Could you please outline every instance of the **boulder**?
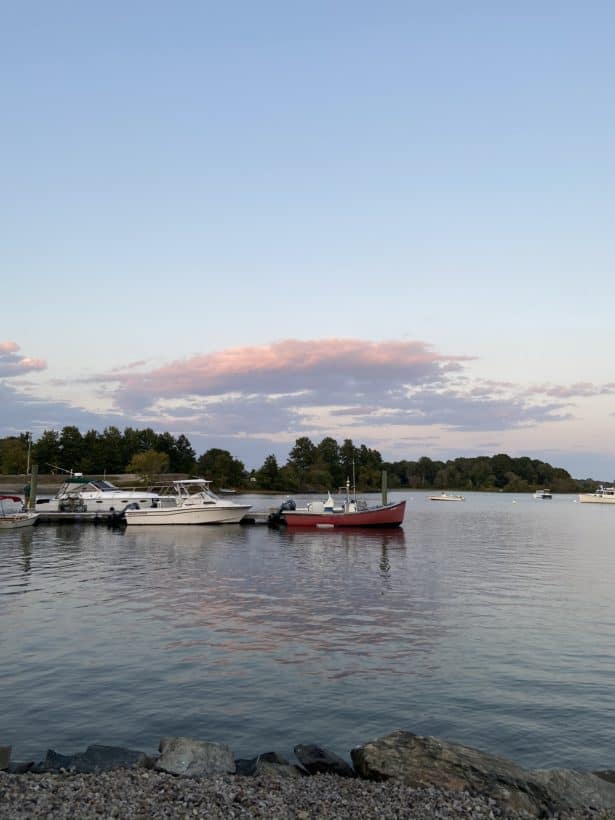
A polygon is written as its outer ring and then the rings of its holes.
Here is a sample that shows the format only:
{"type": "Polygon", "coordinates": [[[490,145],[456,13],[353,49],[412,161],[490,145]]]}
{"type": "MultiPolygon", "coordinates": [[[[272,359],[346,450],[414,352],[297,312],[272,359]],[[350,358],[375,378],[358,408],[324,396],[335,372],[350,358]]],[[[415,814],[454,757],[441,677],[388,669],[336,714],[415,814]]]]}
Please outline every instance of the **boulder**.
{"type": "Polygon", "coordinates": [[[259,758],[256,763],[254,773],[254,777],[267,777],[279,779],[300,778],[303,774],[296,765],[287,764],[282,764],[269,761],[259,758]]]}
{"type": "Polygon", "coordinates": [[[353,749],[351,755],[358,776],[371,780],[396,779],[420,788],[436,787],[443,790],[486,794],[496,800],[508,809],[528,812],[535,815],[549,814],[554,808],[550,790],[527,772],[506,759],[490,755],[473,748],[451,743],[432,737],[421,737],[405,731],[396,731],[391,734],[353,749]]]}
{"type": "Polygon", "coordinates": [[[191,776],[211,776],[235,773],[236,767],[232,752],[228,745],[182,737],[163,738],[160,743],[159,749],[161,753],[155,764],[155,769],[178,775],[191,776]]]}
{"type": "Polygon", "coordinates": [[[309,774],[300,767],[292,764],[282,755],[276,752],[267,752],[250,759],[239,759],[235,761],[236,765],[236,773],[243,776],[258,776],[263,775],[268,776],[289,777],[304,776],[309,774]]]}
{"type": "Polygon", "coordinates": [[[530,775],[537,781],[541,783],[549,790],[561,811],[575,811],[589,808],[598,809],[615,809],[615,785],[604,778],[592,773],[574,770],[556,769],[548,770],[531,770],[530,775]]]}
{"type": "Polygon", "coordinates": [[[294,747],[294,752],[304,768],[312,775],[320,773],[329,773],[344,777],[356,777],[356,773],[350,765],[340,757],[316,744],[300,744],[294,747]]]}
{"type": "Polygon", "coordinates": [[[72,755],[64,755],[49,749],[40,769],[44,771],[57,771],[63,769],[70,770],[81,773],[94,773],[122,768],[147,767],[150,760],[145,753],[120,747],[115,747],[95,744],[87,747],[85,752],[72,755]]]}
{"type": "Polygon", "coordinates": [[[0,746],[0,770],[5,770],[9,768],[12,746],[0,746]]]}

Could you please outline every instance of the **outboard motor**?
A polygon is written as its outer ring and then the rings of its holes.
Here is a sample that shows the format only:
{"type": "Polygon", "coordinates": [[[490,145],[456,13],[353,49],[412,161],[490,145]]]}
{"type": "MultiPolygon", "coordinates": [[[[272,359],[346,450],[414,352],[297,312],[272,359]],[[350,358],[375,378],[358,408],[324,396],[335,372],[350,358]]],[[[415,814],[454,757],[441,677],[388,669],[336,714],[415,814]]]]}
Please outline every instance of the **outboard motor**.
{"type": "Polygon", "coordinates": [[[126,525],[125,511],[129,509],[140,509],[140,505],[136,502],[130,502],[120,511],[116,511],[112,508],[108,517],[108,526],[111,528],[118,528],[126,525]]]}
{"type": "Polygon", "coordinates": [[[296,508],[296,502],[292,499],[289,498],[284,501],[277,510],[268,516],[268,523],[270,527],[275,527],[285,523],[283,515],[283,512],[288,511],[294,511],[296,508]]]}

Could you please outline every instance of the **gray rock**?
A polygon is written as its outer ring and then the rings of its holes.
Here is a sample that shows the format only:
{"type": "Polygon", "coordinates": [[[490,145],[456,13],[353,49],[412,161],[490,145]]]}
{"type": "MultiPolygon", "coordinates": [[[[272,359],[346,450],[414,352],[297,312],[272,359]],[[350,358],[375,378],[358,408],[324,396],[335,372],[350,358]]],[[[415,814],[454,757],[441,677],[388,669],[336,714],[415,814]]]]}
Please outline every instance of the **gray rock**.
{"type": "Polygon", "coordinates": [[[34,770],[35,765],[35,761],[28,761],[26,762],[11,762],[8,768],[9,773],[14,774],[23,774],[34,770]]]}
{"type": "Polygon", "coordinates": [[[420,737],[406,731],[398,731],[354,749],[350,753],[358,776],[371,780],[395,779],[419,788],[433,787],[454,792],[467,792],[484,794],[498,801],[508,809],[528,812],[535,815],[548,814],[554,810],[552,795],[547,786],[532,778],[530,774],[506,759],[486,754],[478,750],[430,737],[420,737]]]}
{"type": "Polygon", "coordinates": [[[320,773],[328,773],[346,777],[356,777],[356,773],[350,765],[340,757],[316,744],[300,744],[294,747],[294,752],[304,768],[312,775],[320,773]]]}
{"type": "Polygon", "coordinates": [[[260,761],[282,765],[289,765],[289,761],[282,755],[276,752],[268,752],[260,754],[256,757],[248,759],[238,759],[235,761],[236,767],[236,773],[245,776],[254,776],[256,773],[257,765],[260,761]]]}
{"type": "Polygon", "coordinates": [[[309,773],[299,766],[292,764],[282,755],[276,752],[267,752],[250,759],[238,759],[235,761],[236,767],[236,774],[251,777],[262,775],[285,777],[305,776],[309,773]]]}
{"type": "Polygon", "coordinates": [[[4,770],[9,768],[12,746],[0,746],[0,770],[4,770]]]}
{"type": "Polygon", "coordinates": [[[555,769],[548,770],[531,770],[529,774],[537,781],[543,784],[552,794],[560,809],[570,811],[588,808],[601,809],[610,809],[615,808],[615,785],[603,778],[591,773],[573,770],[555,769]]]}
{"type": "Polygon", "coordinates": [[[147,767],[148,758],[146,754],[140,751],[131,750],[120,747],[115,747],[95,744],[87,747],[85,752],[72,755],[63,755],[51,749],[47,751],[46,758],[42,765],[42,771],[57,771],[61,768],[81,773],[96,773],[121,768],[147,767]]]}
{"type": "Polygon", "coordinates": [[[184,737],[163,738],[160,743],[160,755],[153,768],[178,775],[203,777],[235,773],[236,769],[231,749],[228,745],[196,740],[184,737]]]}
{"type": "Polygon", "coordinates": [[[298,778],[303,775],[295,765],[276,763],[271,761],[265,760],[262,757],[257,759],[254,772],[254,776],[259,777],[268,777],[288,779],[291,778],[298,778]]]}

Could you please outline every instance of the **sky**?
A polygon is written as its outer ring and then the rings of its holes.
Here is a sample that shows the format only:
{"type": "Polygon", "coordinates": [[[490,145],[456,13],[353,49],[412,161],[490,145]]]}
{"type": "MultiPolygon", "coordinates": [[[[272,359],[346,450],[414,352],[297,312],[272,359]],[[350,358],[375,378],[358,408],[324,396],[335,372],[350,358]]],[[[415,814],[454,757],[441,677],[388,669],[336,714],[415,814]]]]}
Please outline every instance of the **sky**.
{"type": "Polygon", "coordinates": [[[77,425],[81,431],[130,426],[187,435],[197,453],[222,446],[252,469],[272,453],[283,463],[297,437],[348,439],[378,449],[386,460],[491,455],[502,452],[544,460],[581,478],[615,479],[614,189],[615,137],[615,6],[606,2],[483,2],[363,0],[115,2],[25,0],[0,3],[0,295],[0,437],[77,425]]]}

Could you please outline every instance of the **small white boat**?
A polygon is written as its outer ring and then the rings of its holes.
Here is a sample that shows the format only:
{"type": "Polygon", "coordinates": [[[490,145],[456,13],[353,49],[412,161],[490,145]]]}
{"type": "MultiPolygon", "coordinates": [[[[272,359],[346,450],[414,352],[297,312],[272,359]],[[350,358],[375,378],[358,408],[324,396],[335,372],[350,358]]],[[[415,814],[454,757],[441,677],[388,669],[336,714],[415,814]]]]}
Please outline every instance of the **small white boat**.
{"type": "Polygon", "coordinates": [[[174,481],[157,489],[158,493],[155,499],[143,507],[137,502],[131,503],[124,511],[124,517],[127,525],[173,525],[190,524],[194,525],[239,523],[247,511],[251,509],[251,505],[238,504],[232,501],[219,498],[210,488],[211,482],[198,478],[174,481]]]}
{"type": "Polygon", "coordinates": [[[5,510],[4,501],[10,501],[16,504],[21,504],[21,498],[18,496],[6,496],[0,496],[0,530],[33,526],[38,518],[38,513],[28,511],[22,508],[18,510],[5,510]]]}
{"type": "Polygon", "coordinates": [[[614,504],[615,504],[615,487],[601,486],[593,493],[586,493],[580,494],[578,499],[580,503],[614,504]]]}
{"type": "Polygon", "coordinates": [[[428,497],[430,501],[450,501],[461,502],[465,501],[464,496],[458,494],[452,495],[443,492],[439,495],[433,496],[428,497]]]}
{"type": "Polygon", "coordinates": [[[105,479],[97,479],[85,477],[80,473],[76,473],[66,478],[54,497],[50,499],[37,499],[37,507],[42,514],[53,513],[120,513],[129,503],[150,504],[158,498],[158,494],[140,489],[121,489],[105,479]]]}
{"type": "Polygon", "coordinates": [[[536,490],[533,496],[535,500],[536,499],[552,499],[552,494],[550,489],[545,489],[541,490],[536,490]]]}

